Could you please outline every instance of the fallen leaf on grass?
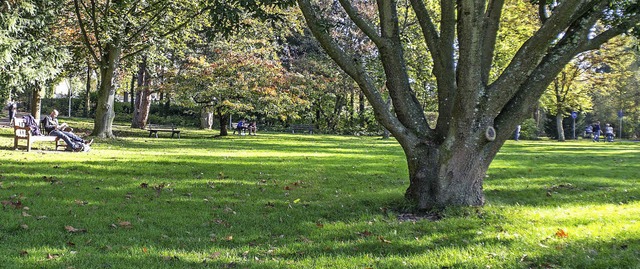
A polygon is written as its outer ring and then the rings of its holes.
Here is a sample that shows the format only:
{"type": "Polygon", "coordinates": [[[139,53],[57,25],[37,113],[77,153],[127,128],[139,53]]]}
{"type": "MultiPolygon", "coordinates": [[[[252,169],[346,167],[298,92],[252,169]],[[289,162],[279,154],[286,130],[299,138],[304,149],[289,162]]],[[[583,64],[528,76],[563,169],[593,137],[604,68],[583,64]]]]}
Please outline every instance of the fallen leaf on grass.
{"type": "Polygon", "coordinates": [[[78,229],[71,226],[64,226],[65,230],[71,233],[80,233],[87,232],[87,229],[78,229]]]}
{"type": "Polygon", "coordinates": [[[316,226],[319,228],[324,228],[324,225],[322,223],[318,222],[317,221],[316,226]]]}
{"type": "Polygon", "coordinates": [[[387,240],[383,237],[382,236],[378,236],[378,240],[379,240],[384,243],[389,244],[393,243],[392,242],[388,240],[387,240]]]}
{"type": "Polygon", "coordinates": [[[31,217],[31,215],[24,211],[22,213],[23,218],[24,217],[31,217]]]}
{"type": "Polygon", "coordinates": [[[23,209],[24,206],[20,200],[14,201],[6,200],[4,200],[0,202],[3,206],[3,209],[9,206],[15,207],[13,208],[15,209],[23,209]]]}
{"type": "Polygon", "coordinates": [[[56,178],[52,176],[46,177],[48,176],[43,176],[44,181],[49,183],[52,184],[58,184],[62,183],[61,181],[56,179],[56,178]]]}
{"type": "Polygon", "coordinates": [[[148,253],[148,249],[145,247],[142,248],[143,253],[148,253]]]}
{"type": "Polygon", "coordinates": [[[88,204],[88,201],[76,200],[73,202],[77,205],[83,206],[88,204]]]}
{"type": "Polygon", "coordinates": [[[231,235],[229,235],[225,237],[224,240],[227,241],[232,241],[233,240],[233,236],[231,235]]]}
{"type": "Polygon", "coordinates": [[[372,235],[372,233],[367,230],[363,231],[365,232],[358,233],[360,236],[367,237],[372,235]]]}
{"type": "Polygon", "coordinates": [[[561,238],[568,238],[568,233],[566,232],[562,229],[558,229],[558,230],[555,234],[556,237],[561,238]]]}
{"type": "Polygon", "coordinates": [[[217,259],[221,254],[220,252],[216,252],[212,253],[210,256],[209,254],[209,258],[213,259],[217,259]]]}
{"type": "Polygon", "coordinates": [[[121,221],[123,222],[119,222],[118,225],[122,228],[129,229],[133,228],[132,224],[130,222],[126,221],[121,221]]]}
{"type": "Polygon", "coordinates": [[[28,230],[29,228],[30,227],[26,224],[22,224],[21,223],[20,228],[24,230],[28,230]]]}
{"type": "Polygon", "coordinates": [[[58,254],[49,254],[48,252],[47,257],[47,259],[56,259],[60,257],[60,255],[58,254]]]}

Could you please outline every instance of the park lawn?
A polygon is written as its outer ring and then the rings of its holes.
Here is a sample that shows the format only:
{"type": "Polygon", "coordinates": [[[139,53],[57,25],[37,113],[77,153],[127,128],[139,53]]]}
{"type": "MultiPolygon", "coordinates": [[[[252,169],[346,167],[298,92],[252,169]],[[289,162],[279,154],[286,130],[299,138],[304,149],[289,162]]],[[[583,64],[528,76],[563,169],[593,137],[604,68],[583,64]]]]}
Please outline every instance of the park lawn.
{"type": "Polygon", "coordinates": [[[0,267],[5,268],[638,268],[640,261],[640,189],[637,185],[640,171],[640,144],[629,142],[606,143],[530,141],[508,142],[493,163],[485,180],[486,206],[479,208],[451,208],[444,211],[439,220],[420,219],[418,215],[399,215],[411,207],[402,198],[408,182],[405,156],[396,142],[377,138],[318,135],[265,134],[214,138],[215,131],[183,130],[182,139],[148,138],[145,131],[116,126],[117,140],[98,140],[89,153],[53,152],[51,142],[39,142],[31,153],[13,150],[12,129],[0,129],[0,228],[0,267]]]}

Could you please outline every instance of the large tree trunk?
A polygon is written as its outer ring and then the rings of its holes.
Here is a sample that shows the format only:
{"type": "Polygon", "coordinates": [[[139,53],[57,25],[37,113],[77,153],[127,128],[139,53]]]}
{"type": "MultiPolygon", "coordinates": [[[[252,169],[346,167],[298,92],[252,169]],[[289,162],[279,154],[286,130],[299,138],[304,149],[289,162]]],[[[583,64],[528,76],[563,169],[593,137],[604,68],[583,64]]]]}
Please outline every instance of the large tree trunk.
{"type": "Polygon", "coordinates": [[[566,140],[565,137],[563,125],[563,117],[562,113],[558,112],[557,111],[556,119],[557,129],[558,141],[564,141],[566,140]]]}
{"type": "Polygon", "coordinates": [[[405,147],[410,179],[410,184],[405,194],[406,198],[416,202],[419,208],[426,209],[442,208],[448,205],[463,205],[480,206],[484,204],[484,198],[482,188],[484,178],[490,161],[484,153],[472,147],[462,146],[468,143],[459,143],[461,144],[447,151],[436,146],[431,146],[424,144],[419,144],[411,148],[405,147]]]}
{"type": "Polygon", "coordinates": [[[102,56],[100,70],[100,84],[99,84],[97,105],[92,136],[103,138],[112,138],[114,137],[112,129],[113,121],[115,117],[114,104],[117,81],[117,68],[121,57],[122,49],[118,42],[111,44],[107,44],[104,55],[102,56]]]}
{"type": "Polygon", "coordinates": [[[229,114],[227,113],[221,112],[223,111],[219,108],[216,108],[217,113],[216,114],[218,115],[220,123],[220,136],[228,136],[228,130],[229,114]]]}
{"type": "Polygon", "coordinates": [[[134,116],[132,122],[132,128],[145,128],[148,121],[151,103],[151,96],[152,92],[150,88],[151,80],[150,75],[147,70],[146,62],[146,58],[145,56],[139,66],[137,81],[137,87],[135,103],[134,110],[134,116]]]}
{"type": "Polygon", "coordinates": [[[38,122],[40,121],[41,109],[41,105],[43,89],[42,88],[41,82],[37,81],[36,81],[34,85],[34,87],[32,91],[31,102],[31,106],[30,110],[32,115],[36,120],[38,122]]]}

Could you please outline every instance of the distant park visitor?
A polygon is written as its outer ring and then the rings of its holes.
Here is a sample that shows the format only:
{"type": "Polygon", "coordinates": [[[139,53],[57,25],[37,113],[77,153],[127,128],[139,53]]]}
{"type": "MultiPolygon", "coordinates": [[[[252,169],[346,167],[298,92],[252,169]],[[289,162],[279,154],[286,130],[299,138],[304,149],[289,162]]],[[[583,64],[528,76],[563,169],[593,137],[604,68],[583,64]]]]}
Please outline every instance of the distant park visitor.
{"type": "Polygon", "coordinates": [[[17,110],[17,103],[14,101],[10,101],[7,106],[9,121],[9,125],[12,126],[15,122],[15,117],[17,110]]]}

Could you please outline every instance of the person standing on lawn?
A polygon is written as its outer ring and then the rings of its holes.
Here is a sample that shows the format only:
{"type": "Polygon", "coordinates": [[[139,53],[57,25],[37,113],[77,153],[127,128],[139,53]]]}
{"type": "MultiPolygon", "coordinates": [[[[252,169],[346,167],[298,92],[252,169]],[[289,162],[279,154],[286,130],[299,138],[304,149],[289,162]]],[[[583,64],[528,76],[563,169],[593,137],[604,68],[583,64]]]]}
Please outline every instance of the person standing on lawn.
{"type": "Polygon", "coordinates": [[[7,106],[8,112],[9,122],[9,126],[13,126],[15,123],[15,117],[17,110],[17,103],[14,101],[10,101],[7,106]]]}
{"type": "Polygon", "coordinates": [[[58,137],[64,140],[67,145],[67,148],[75,152],[84,151],[88,151],[89,147],[93,142],[93,139],[88,141],[81,138],[70,131],[65,131],[69,126],[65,123],[59,124],[57,117],[60,113],[54,109],[50,114],[43,119],[44,124],[44,129],[47,134],[58,137]]]}

